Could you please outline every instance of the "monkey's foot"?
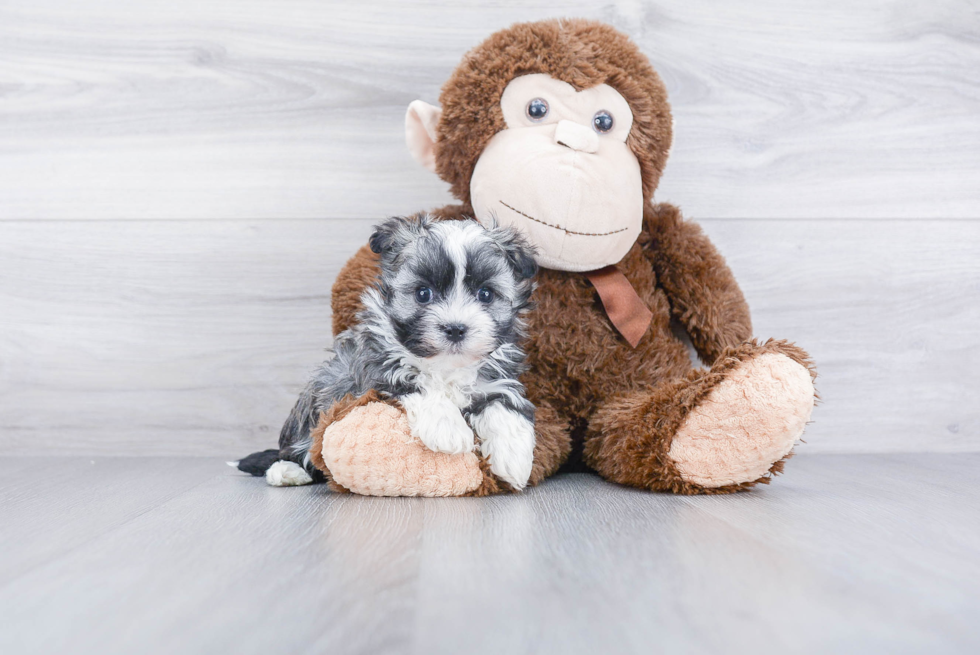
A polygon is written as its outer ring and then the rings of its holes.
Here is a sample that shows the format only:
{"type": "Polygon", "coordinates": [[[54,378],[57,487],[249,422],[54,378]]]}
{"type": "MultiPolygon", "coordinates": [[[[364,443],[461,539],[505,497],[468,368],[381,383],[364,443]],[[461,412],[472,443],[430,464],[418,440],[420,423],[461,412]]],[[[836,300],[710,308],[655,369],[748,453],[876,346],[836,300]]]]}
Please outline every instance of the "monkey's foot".
{"type": "Polygon", "coordinates": [[[802,351],[788,344],[772,342],[763,346],[745,346],[725,364],[712,368],[712,374],[723,367],[723,377],[689,412],[672,439],[668,454],[682,480],[710,489],[761,481],[777,462],[788,456],[810,418],[815,396],[811,372],[801,361],[806,361],[805,356],[788,357],[802,351]]]}
{"type": "Polygon", "coordinates": [[[764,344],[749,342],[725,352],[709,370],[692,371],[687,377],[664,382],[652,389],[636,390],[613,399],[599,409],[590,422],[590,432],[584,447],[584,461],[607,479],[624,485],[683,494],[712,494],[737,492],[770,480],[771,474],[778,473],[809,419],[815,401],[812,366],[805,352],[787,342],[771,341],[764,344]]]}
{"type": "Polygon", "coordinates": [[[478,457],[472,452],[451,455],[432,451],[412,436],[405,412],[400,408],[381,402],[370,402],[353,408],[341,418],[325,426],[322,433],[322,461],[333,482],[357,494],[379,496],[461,496],[476,489],[485,481],[478,457]]]}

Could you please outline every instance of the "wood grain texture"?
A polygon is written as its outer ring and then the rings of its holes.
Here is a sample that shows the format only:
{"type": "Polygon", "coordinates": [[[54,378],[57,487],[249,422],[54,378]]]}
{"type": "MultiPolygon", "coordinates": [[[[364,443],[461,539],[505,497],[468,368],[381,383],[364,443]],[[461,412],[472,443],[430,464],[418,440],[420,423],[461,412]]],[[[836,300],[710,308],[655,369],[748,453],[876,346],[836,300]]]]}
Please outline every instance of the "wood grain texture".
{"type": "Polygon", "coordinates": [[[96,540],[215,476],[215,461],[206,459],[158,460],[151,465],[151,476],[128,460],[120,458],[64,458],[55,453],[52,462],[39,458],[5,459],[0,462],[0,510],[5,536],[0,542],[0,587],[13,579],[54,561],[81,546],[96,540]]]}
{"type": "Polygon", "coordinates": [[[119,476],[120,488],[163,487],[182,466],[202,477],[210,463],[212,475],[107,531],[91,534],[88,523],[129,503],[124,493],[102,494],[106,481],[69,459],[4,458],[0,469],[40,466],[75,488],[72,512],[63,512],[64,488],[25,484],[16,500],[0,504],[0,521],[29,547],[45,548],[47,534],[75,530],[82,536],[73,548],[0,583],[0,651],[15,653],[272,653],[716,653],[759,653],[760,643],[775,652],[974,653],[980,646],[976,515],[980,508],[980,455],[801,455],[776,485],[736,496],[688,498],[659,495],[613,486],[586,474],[560,476],[518,496],[477,499],[390,499],[331,494],[321,487],[274,489],[210,459],[96,459],[95,470],[119,476]]]}
{"type": "Polygon", "coordinates": [[[31,453],[42,433],[52,435],[54,447],[78,454],[99,443],[95,452],[189,455],[222,453],[229,458],[246,454],[256,445],[276,444],[282,418],[330,341],[329,289],[343,262],[369,237],[370,225],[359,221],[219,222],[100,222],[0,222],[0,343],[0,415],[0,437],[6,447],[22,453],[31,453]]]}
{"type": "Polygon", "coordinates": [[[402,139],[404,107],[414,98],[436,101],[438,90],[463,53],[493,31],[518,21],[573,14],[606,20],[633,36],[663,75],[675,107],[676,143],[658,195],[700,218],[980,217],[980,11],[972,0],[833,2],[762,0],[724,4],[689,3],[683,0],[636,1],[452,2],[193,1],[107,0],[82,6],[65,0],[6,2],[0,9],[0,218],[230,218],[377,217],[446,202],[446,186],[410,161],[402,139]]]}
{"type": "MultiPolygon", "coordinates": [[[[273,221],[250,222],[72,221],[0,222],[0,448],[5,453],[34,454],[40,444],[62,454],[216,455],[231,459],[275,444],[280,426],[304,381],[329,344],[329,288],[340,266],[366,239],[371,228],[364,221],[273,221]]],[[[791,339],[812,352],[821,373],[817,385],[823,399],[806,434],[805,452],[980,451],[980,338],[975,327],[980,321],[980,221],[703,221],[705,229],[729,261],[749,300],[758,336],[791,339]]]]}

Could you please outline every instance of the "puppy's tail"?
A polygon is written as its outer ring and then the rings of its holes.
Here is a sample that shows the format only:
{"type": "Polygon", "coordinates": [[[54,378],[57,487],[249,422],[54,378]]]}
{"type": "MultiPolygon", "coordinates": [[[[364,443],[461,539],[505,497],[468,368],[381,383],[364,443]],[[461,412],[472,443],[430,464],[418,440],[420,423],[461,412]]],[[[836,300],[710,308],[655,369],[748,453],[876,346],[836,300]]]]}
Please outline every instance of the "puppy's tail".
{"type": "Polygon", "coordinates": [[[279,449],[269,449],[267,450],[254,453],[244,458],[237,462],[229,462],[228,464],[233,466],[241,471],[257,477],[265,476],[266,472],[271,465],[280,459],[280,453],[279,449]]]}
{"type": "Polygon", "coordinates": [[[279,461],[292,462],[304,468],[313,481],[318,483],[326,481],[324,475],[312,465],[307,455],[312,440],[311,433],[315,426],[318,415],[314,407],[314,385],[312,381],[301,394],[281,430],[278,449],[270,449],[254,453],[237,462],[227,463],[241,471],[257,477],[265,476],[272,465],[279,461]]]}

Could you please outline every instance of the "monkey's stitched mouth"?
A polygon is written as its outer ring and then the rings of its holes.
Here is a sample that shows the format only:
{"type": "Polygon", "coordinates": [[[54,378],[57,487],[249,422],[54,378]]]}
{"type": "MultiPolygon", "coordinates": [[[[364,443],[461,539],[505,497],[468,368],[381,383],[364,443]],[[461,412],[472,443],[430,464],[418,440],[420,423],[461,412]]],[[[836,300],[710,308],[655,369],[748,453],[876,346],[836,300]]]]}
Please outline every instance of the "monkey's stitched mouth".
{"type": "Polygon", "coordinates": [[[627,231],[626,227],[616,230],[604,233],[587,233],[574,231],[558,226],[546,222],[535,218],[499,200],[500,204],[528,219],[554,229],[565,232],[567,234],[579,236],[605,236],[615,234],[620,232],[627,231]]]}

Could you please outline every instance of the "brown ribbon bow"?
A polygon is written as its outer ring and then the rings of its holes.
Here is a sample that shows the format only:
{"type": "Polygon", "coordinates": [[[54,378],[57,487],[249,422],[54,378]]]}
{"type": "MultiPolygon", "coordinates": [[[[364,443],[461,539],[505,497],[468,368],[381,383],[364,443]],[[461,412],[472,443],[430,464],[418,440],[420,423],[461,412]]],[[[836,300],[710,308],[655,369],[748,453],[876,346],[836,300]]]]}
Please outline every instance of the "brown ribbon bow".
{"type": "Polygon", "coordinates": [[[608,316],[615,327],[634,349],[650,326],[653,314],[640,298],[624,274],[614,264],[600,269],[583,273],[597,291],[608,316]]]}

